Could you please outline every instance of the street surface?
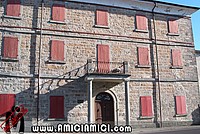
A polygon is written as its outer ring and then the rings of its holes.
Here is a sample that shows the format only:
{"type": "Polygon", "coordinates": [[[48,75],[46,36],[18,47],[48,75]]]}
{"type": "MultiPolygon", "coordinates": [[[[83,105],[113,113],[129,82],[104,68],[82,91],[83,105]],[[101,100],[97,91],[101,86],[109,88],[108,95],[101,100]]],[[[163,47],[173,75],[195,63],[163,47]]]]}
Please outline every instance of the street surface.
{"type": "Polygon", "coordinates": [[[179,127],[175,128],[177,127],[167,128],[156,128],[139,130],[134,132],[134,129],[133,132],[135,134],[200,134],[200,126],[187,126],[185,127],[179,127]]]}

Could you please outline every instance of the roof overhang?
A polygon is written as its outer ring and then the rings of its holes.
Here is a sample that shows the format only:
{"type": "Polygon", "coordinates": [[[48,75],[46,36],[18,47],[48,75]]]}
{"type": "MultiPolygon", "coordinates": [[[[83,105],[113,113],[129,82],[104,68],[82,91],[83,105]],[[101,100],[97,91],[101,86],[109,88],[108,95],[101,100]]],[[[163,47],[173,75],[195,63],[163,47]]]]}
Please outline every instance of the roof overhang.
{"type": "Polygon", "coordinates": [[[83,3],[96,4],[104,6],[108,6],[124,8],[131,9],[139,10],[143,11],[152,12],[153,7],[154,8],[156,2],[156,7],[154,10],[155,13],[162,13],[172,15],[189,16],[195,12],[200,9],[200,8],[196,7],[182,5],[169,3],[152,0],[66,0],[69,2],[79,2],[83,3]]]}

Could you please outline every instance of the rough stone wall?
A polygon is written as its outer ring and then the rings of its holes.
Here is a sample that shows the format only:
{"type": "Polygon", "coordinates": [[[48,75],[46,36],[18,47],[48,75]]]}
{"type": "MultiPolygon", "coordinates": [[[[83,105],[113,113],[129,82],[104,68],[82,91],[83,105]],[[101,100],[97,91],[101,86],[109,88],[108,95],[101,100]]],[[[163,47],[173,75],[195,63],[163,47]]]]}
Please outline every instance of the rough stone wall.
{"type": "MultiPolygon", "coordinates": [[[[63,95],[65,98],[65,118],[64,122],[78,122],[82,123],[87,122],[87,86],[85,81],[82,77],[84,74],[84,66],[89,58],[96,60],[97,56],[96,44],[105,44],[110,46],[110,61],[113,62],[129,61],[130,85],[130,114],[131,124],[135,127],[156,127],[156,122],[160,120],[159,109],[157,76],[156,57],[156,49],[155,45],[151,40],[154,36],[152,14],[140,11],[122,9],[86,4],[81,4],[70,2],[66,3],[65,24],[57,24],[50,22],[51,14],[51,8],[53,1],[49,0],[45,0],[45,5],[43,13],[43,27],[41,59],[40,104],[40,114],[41,123],[54,124],[52,121],[48,122],[49,108],[49,96],[54,95],[63,95]],[[53,38],[65,41],[65,64],[48,63],[50,52],[50,42],[53,38]],[[139,97],[145,95],[153,97],[154,118],[150,119],[140,119],[140,106],[139,97]],[[150,48],[151,68],[137,68],[137,46],[148,46],[150,48]],[[109,28],[107,29],[94,27],[95,23],[95,9],[107,9],[109,13],[109,28]],[[148,33],[134,31],[135,27],[135,14],[145,14],[148,19],[148,33]],[[86,32],[82,33],[70,32],[68,31],[86,32]],[[78,103],[78,100],[83,100],[83,103],[78,103]],[[78,74],[75,72],[80,68],[78,74]],[[122,37],[114,36],[118,35],[122,37]]],[[[191,26],[191,20],[188,18],[163,15],[156,15],[156,33],[158,41],[158,55],[161,85],[161,96],[163,121],[167,123],[178,122],[192,122],[197,119],[199,113],[192,114],[196,111],[199,100],[196,63],[195,56],[194,47],[191,43],[193,40],[191,26]],[[186,95],[187,117],[175,117],[175,104],[174,95],[186,95]],[[182,53],[183,65],[183,69],[171,69],[171,49],[180,48],[182,53]],[[179,25],[179,36],[168,36],[167,23],[168,18],[177,18],[179,25]]],[[[4,18],[0,20],[1,25],[7,25],[1,28],[0,43],[2,40],[3,35],[11,35],[19,37],[19,61],[16,62],[0,60],[0,68],[1,72],[4,76],[0,77],[0,93],[13,93],[17,94],[17,103],[25,105],[29,111],[26,118],[30,120],[36,118],[36,103],[38,64],[38,55],[40,40],[40,36],[41,8],[39,5],[40,0],[32,0],[24,1],[22,6],[23,12],[20,20],[4,18]],[[7,26],[18,26],[18,28],[10,28],[7,26]]],[[[122,83],[113,87],[108,86],[113,83],[107,83],[108,87],[101,90],[112,90],[117,97],[119,109],[118,115],[119,123],[125,124],[125,111],[124,84],[122,83]]],[[[97,83],[93,90],[94,93],[100,92],[101,88],[97,87],[103,83],[97,83]]],[[[2,2],[0,9],[1,17],[4,13],[4,2],[2,2]]],[[[62,2],[55,2],[56,3],[64,3],[62,2]]],[[[2,42],[0,48],[2,49],[2,42]]]]}
{"type": "MultiPolygon", "coordinates": [[[[200,77],[200,57],[199,50],[196,50],[196,56],[197,68],[198,76],[198,80],[200,77]]],[[[200,86],[200,82],[199,80],[199,84],[200,86]]]]}

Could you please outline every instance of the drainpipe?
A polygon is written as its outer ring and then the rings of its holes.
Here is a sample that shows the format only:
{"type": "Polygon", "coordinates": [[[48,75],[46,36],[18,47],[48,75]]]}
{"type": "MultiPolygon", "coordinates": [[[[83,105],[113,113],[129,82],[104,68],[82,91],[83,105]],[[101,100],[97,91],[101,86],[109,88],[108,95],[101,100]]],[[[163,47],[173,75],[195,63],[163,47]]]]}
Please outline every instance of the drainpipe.
{"type": "Polygon", "coordinates": [[[39,102],[40,88],[40,75],[41,61],[41,57],[42,43],[42,31],[43,25],[42,27],[43,23],[41,22],[43,22],[42,18],[43,20],[43,14],[44,0],[42,0],[41,3],[41,15],[40,30],[40,38],[39,49],[38,64],[38,84],[37,99],[37,124],[38,126],[39,118],[39,102]]]}
{"type": "Polygon", "coordinates": [[[153,21],[154,31],[154,41],[156,49],[156,57],[157,65],[156,63],[157,69],[157,75],[158,87],[159,97],[159,101],[160,115],[160,127],[164,126],[162,124],[162,109],[161,96],[161,92],[160,79],[159,68],[158,53],[157,40],[156,31],[155,16],[154,10],[156,6],[156,2],[154,2],[154,6],[152,10],[153,21]]]}

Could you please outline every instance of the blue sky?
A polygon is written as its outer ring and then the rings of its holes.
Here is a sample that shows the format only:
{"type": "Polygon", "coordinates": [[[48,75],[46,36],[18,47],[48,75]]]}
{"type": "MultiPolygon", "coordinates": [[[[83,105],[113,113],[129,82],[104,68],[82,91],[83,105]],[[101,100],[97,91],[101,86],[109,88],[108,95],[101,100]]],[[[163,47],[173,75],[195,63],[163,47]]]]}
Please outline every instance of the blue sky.
{"type": "MultiPolygon", "coordinates": [[[[195,48],[196,50],[200,50],[200,10],[196,12],[192,15],[192,22],[193,32],[194,38],[195,48]]],[[[178,4],[190,6],[200,7],[200,0],[156,0],[159,1],[168,2],[178,4]]]]}

